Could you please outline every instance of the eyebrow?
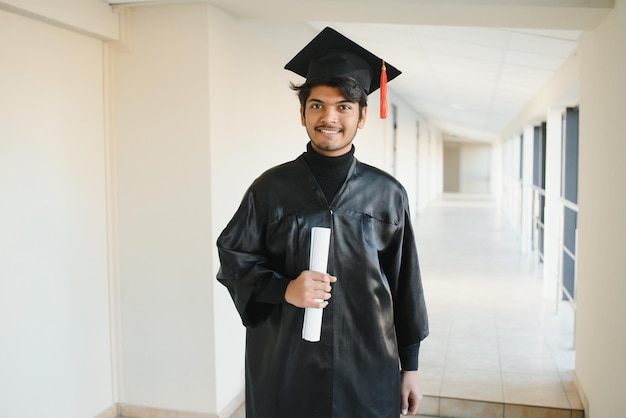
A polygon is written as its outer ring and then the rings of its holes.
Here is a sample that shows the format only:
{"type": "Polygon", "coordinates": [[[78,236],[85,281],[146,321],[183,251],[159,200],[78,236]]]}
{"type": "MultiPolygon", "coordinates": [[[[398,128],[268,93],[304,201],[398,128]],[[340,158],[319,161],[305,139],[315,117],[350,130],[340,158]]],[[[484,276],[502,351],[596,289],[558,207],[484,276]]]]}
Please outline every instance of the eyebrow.
{"type": "MultiPolygon", "coordinates": [[[[347,99],[346,99],[335,102],[329,104],[344,104],[348,103],[349,104],[353,104],[357,102],[353,102],[347,99]]],[[[307,103],[311,102],[320,103],[324,104],[327,103],[320,99],[314,98],[309,98],[307,101],[307,103]]]]}

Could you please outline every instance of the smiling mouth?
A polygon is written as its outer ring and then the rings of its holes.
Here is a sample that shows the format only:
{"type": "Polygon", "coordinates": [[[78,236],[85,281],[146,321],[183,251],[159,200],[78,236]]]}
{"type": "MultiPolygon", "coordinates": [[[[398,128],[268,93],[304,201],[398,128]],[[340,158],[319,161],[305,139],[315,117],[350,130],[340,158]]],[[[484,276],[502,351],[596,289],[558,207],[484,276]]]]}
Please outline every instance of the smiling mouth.
{"type": "Polygon", "coordinates": [[[338,128],[320,127],[316,128],[317,131],[327,135],[331,135],[336,134],[341,132],[342,130],[338,128]]]}

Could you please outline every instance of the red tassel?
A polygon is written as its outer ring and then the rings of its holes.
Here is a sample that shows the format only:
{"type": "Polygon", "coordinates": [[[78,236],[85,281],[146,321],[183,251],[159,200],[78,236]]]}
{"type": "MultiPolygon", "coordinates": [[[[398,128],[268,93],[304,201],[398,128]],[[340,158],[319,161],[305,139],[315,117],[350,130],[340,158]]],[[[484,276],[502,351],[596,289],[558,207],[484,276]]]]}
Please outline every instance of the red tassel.
{"type": "Polygon", "coordinates": [[[380,77],[380,119],[386,119],[387,115],[387,77],[386,68],[384,60],[382,60],[382,65],[380,77]]]}

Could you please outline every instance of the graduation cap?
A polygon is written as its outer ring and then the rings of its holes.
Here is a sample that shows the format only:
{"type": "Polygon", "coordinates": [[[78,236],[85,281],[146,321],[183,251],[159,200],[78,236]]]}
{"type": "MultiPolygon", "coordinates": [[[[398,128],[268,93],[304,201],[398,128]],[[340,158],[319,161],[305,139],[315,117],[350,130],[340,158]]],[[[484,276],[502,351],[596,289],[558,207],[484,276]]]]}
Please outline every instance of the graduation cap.
{"type": "Polygon", "coordinates": [[[383,60],[330,27],[327,27],[312,40],[290,61],[286,64],[284,68],[304,77],[308,80],[331,77],[346,76],[355,79],[363,88],[368,95],[381,88],[381,107],[380,118],[386,118],[387,108],[387,83],[402,73],[399,70],[388,64],[383,60]]]}

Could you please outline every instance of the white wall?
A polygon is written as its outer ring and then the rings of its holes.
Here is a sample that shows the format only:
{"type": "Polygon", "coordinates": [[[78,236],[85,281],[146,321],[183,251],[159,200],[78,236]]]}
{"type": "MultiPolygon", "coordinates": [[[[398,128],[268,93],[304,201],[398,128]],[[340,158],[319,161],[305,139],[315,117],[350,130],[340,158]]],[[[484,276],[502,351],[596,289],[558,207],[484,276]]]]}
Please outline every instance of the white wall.
{"type": "Polygon", "coordinates": [[[545,191],[546,195],[545,210],[544,261],[544,295],[556,298],[561,297],[557,293],[557,284],[561,280],[560,263],[561,254],[563,211],[563,205],[561,195],[562,169],[562,116],[565,109],[560,107],[549,108],[547,113],[546,140],[546,178],[545,191]]]}
{"type": "Polygon", "coordinates": [[[521,198],[521,211],[520,215],[521,223],[521,234],[522,252],[527,253],[532,252],[532,230],[533,190],[533,167],[534,133],[534,126],[530,124],[525,126],[521,139],[523,143],[521,165],[522,163],[521,198]]]}
{"type": "Polygon", "coordinates": [[[460,190],[462,193],[479,194],[489,194],[491,191],[491,156],[492,146],[489,144],[482,144],[466,143],[461,145],[460,166],[460,190]]]}
{"type": "Polygon", "coordinates": [[[521,204],[522,188],[520,176],[521,156],[521,147],[522,135],[518,134],[513,136],[506,140],[503,159],[507,161],[502,165],[505,171],[504,176],[506,179],[504,183],[504,199],[505,211],[512,228],[518,236],[521,236],[521,204]]]}
{"type": "Polygon", "coordinates": [[[120,401],[128,404],[185,411],[214,412],[216,408],[214,335],[212,306],[213,276],[211,230],[211,169],[209,132],[208,37],[208,5],[195,5],[142,7],[134,9],[132,14],[130,51],[116,54],[115,87],[117,130],[116,159],[118,186],[119,279],[121,295],[122,389],[120,401]]]}
{"type": "Polygon", "coordinates": [[[428,121],[420,119],[420,131],[419,135],[417,164],[418,168],[418,205],[417,209],[418,213],[441,194],[443,190],[443,142],[442,133],[438,130],[428,121]]]}
{"type": "Polygon", "coordinates": [[[503,141],[496,141],[492,143],[491,149],[490,168],[490,192],[495,198],[499,206],[502,207],[503,201],[504,183],[505,185],[505,172],[504,168],[506,163],[504,159],[505,148],[503,141]]]}
{"type": "Polygon", "coordinates": [[[105,1],[61,0],[0,0],[0,8],[27,17],[31,17],[61,27],[67,28],[73,31],[86,34],[95,38],[111,40],[118,39],[119,33],[119,20],[117,15],[105,1]]]}
{"type": "Polygon", "coordinates": [[[444,192],[454,192],[458,193],[461,192],[461,144],[457,142],[444,142],[444,192]]]}
{"type": "Polygon", "coordinates": [[[495,170],[493,152],[494,147],[490,144],[470,142],[457,142],[447,141],[444,145],[445,153],[445,175],[448,183],[445,191],[473,194],[492,194],[492,177],[495,170]]]}
{"type": "Polygon", "coordinates": [[[97,415],[113,404],[112,385],[108,287],[103,118],[102,67],[102,42],[71,31],[0,10],[0,54],[2,61],[0,86],[0,415],[8,417],[33,418],[83,418],[97,415]]]}
{"type": "Polygon", "coordinates": [[[390,116],[384,122],[379,119],[378,112],[379,101],[377,92],[370,96],[371,117],[377,122],[386,124],[385,139],[388,157],[386,164],[379,167],[395,175],[407,191],[411,211],[414,216],[431,201],[435,194],[442,192],[443,176],[442,161],[437,161],[443,159],[443,142],[439,139],[432,139],[433,147],[438,153],[431,155],[430,149],[426,150],[426,155],[422,155],[425,143],[431,140],[425,127],[431,127],[430,122],[413,110],[409,104],[402,99],[390,89],[389,103],[396,105],[398,113],[396,133],[397,137],[396,154],[396,165],[394,174],[390,162],[393,157],[393,140],[392,129],[393,121],[390,116]],[[426,183],[428,188],[421,187],[426,183]],[[427,160],[431,164],[424,164],[427,160]]]}
{"type": "Polygon", "coordinates": [[[623,416],[626,409],[626,399],[623,395],[623,378],[626,374],[624,355],[626,351],[626,329],[623,323],[626,313],[624,299],[626,284],[623,262],[626,251],[626,223],[625,219],[626,197],[624,191],[626,144],[624,137],[624,93],[626,89],[626,54],[623,41],[626,37],[626,1],[616,0],[615,9],[595,31],[585,35],[580,46],[581,77],[579,172],[578,299],[576,338],[576,373],[589,402],[590,418],[598,418],[623,416]]]}

